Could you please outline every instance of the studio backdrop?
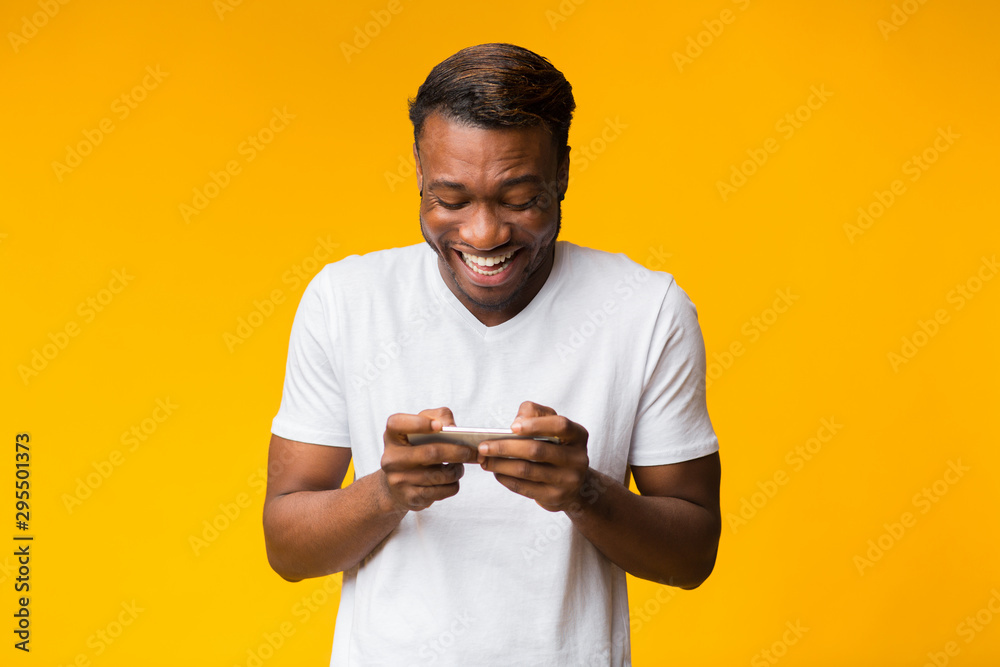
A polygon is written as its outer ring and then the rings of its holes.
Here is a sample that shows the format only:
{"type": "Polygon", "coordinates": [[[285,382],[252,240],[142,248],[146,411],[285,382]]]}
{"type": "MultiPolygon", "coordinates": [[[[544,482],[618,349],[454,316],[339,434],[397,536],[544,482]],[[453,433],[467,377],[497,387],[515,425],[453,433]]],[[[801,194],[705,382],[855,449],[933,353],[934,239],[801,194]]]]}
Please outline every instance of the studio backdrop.
{"type": "MultiPolygon", "coordinates": [[[[261,520],[271,420],[279,407],[291,321],[306,284],[326,264],[356,254],[421,242],[407,102],[434,65],[463,47],[486,42],[511,42],[546,56],[570,80],[577,103],[561,239],[629,256],[649,268],[670,273],[695,302],[706,345],[709,412],[721,445],[723,529],[717,569],[698,590],[684,591],[628,578],[634,665],[983,666],[1000,664],[1000,534],[997,529],[1000,280],[997,184],[1000,8],[971,0],[857,0],[819,3],[749,0],[642,3],[572,0],[495,3],[412,0],[280,3],[263,0],[7,0],[0,9],[0,256],[2,329],[0,524],[0,664],[43,666],[321,666],[328,662],[342,575],[291,584],[274,574],[266,561],[261,520]]],[[[420,665],[443,661],[453,637],[441,636],[416,658],[420,665]]],[[[583,312],[567,341],[600,325],[583,312]]]]}

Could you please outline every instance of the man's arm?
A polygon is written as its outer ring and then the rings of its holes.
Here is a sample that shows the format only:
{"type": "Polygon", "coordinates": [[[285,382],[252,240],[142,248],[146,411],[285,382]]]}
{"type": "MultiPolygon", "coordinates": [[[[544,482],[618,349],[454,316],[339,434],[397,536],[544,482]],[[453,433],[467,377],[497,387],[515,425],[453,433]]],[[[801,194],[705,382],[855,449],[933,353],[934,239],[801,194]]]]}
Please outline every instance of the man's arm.
{"type": "Polygon", "coordinates": [[[566,511],[577,529],[614,563],[634,576],[689,589],[698,587],[714,569],[721,530],[721,514],[719,505],[720,463],[718,452],[704,457],[670,465],[633,467],[632,471],[641,497],[621,483],[591,469],[586,485],[593,489],[576,508],[566,511]]]}
{"type": "Polygon", "coordinates": [[[286,580],[294,581],[343,571],[358,563],[387,536],[407,512],[396,509],[377,473],[359,479],[345,488],[340,488],[351,460],[351,449],[304,443],[272,435],[269,448],[268,481],[264,505],[263,520],[266,550],[270,566],[286,580]]]}
{"type": "Polygon", "coordinates": [[[268,481],[263,514],[265,542],[269,562],[275,571],[288,581],[328,575],[351,568],[372,552],[399,523],[409,510],[419,511],[458,492],[458,480],[464,473],[462,462],[476,459],[476,453],[468,447],[445,443],[410,446],[404,434],[438,432],[443,425],[455,425],[449,409],[424,410],[418,415],[395,414],[389,417],[384,435],[384,452],[380,470],[356,480],[344,489],[340,488],[351,460],[351,449],[304,443],[272,435],[269,448],[268,481]]]}

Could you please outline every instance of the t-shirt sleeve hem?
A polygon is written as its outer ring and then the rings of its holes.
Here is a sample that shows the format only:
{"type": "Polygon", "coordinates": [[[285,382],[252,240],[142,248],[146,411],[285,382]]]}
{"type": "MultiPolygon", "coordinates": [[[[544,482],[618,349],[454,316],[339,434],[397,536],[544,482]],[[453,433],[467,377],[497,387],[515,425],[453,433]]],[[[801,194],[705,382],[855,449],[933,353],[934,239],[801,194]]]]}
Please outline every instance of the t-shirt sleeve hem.
{"type": "Polygon", "coordinates": [[[312,444],[350,448],[351,444],[349,435],[314,429],[286,421],[276,416],[272,422],[271,432],[275,435],[287,439],[312,444]]]}
{"type": "Polygon", "coordinates": [[[719,451],[719,445],[717,437],[709,441],[695,445],[688,445],[680,448],[674,447],[668,450],[658,451],[645,450],[641,453],[629,457],[628,464],[634,466],[648,466],[665,465],[687,461],[709,455],[719,451]]]}

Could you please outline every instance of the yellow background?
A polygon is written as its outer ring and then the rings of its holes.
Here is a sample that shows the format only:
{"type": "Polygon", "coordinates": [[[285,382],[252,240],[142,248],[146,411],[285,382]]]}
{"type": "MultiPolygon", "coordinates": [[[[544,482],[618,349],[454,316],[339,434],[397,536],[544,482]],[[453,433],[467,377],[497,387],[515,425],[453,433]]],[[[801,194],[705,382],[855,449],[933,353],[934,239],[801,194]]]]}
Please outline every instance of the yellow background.
{"type": "Polygon", "coordinates": [[[32,437],[32,651],[13,650],[13,497],[7,490],[0,573],[3,664],[177,665],[321,665],[329,656],[340,577],[292,585],[267,567],[261,532],[262,484],[270,422],[278,407],[290,324],[303,287],[294,272],[316,273],[320,238],[337,245],[327,260],[420,241],[406,104],[433,65],[468,44],[507,40],[547,56],[572,82],[578,107],[570,135],[573,181],[564,204],[563,239],[620,253],[674,275],[698,307],[710,362],[718,363],[707,399],[722,451],[724,530],[716,572],[699,590],[676,594],[630,578],[635,665],[924,665],[930,653],[962,666],[1000,664],[1000,617],[970,635],[959,626],[986,606],[1000,583],[997,451],[999,280],[986,280],[960,309],[954,295],[998,252],[997,6],[981,2],[735,2],[633,3],[592,0],[500,3],[400,0],[393,15],[385,2],[291,3],[245,0],[224,11],[211,2],[70,1],[45,18],[46,0],[9,0],[1,9],[0,269],[3,277],[2,488],[12,487],[15,433],[32,437]],[[233,159],[241,171],[187,222],[180,209],[233,159]],[[779,148],[725,199],[718,187],[770,138],[779,148]],[[905,189],[860,236],[844,230],[897,179],[905,189]],[[250,162],[239,146],[269,124],[276,108],[294,116],[250,162]],[[224,338],[277,290],[280,302],[239,345],[224,338]],[[104,121],[114,126],[69,173],[53,168],[104,121]],[[890,360],[939,309],[946,319],[905,364],[890,360]],[[80,327],[34,376],[21,374],[72,322],[80,327]],[[375,17],[390,19],[349,60],[342,51],[375,17]],[[820,434],[828,440],[797,469],[788,454],[820,434]],[[936,161],[915,180],[903,169],[925,150],[936,161]],[[145,422],[153,431],[132,450],[120,438],[145,422]],[[781,289],[798,297],[784,313],[768,312],[781,289]],[[158,399],[177,406],[162,423],[152,422],[158,399]],[[779,121],[796,112],[805,119],[790,137],[779,121]],[[79,503],[66,502],[88,478],[97,483],[79,503]],[[954,138],[938,156],[930,149],[949,127],[954,138]],[[914,517],[897,538],[889,532],[906,511],[914,517]],[[122,119],[122,96],[144,98],[122,119]],[[830,95],[809,110],[811,86],[830,95]],[[107,301],[88,321],[87,298],[107,301]],[[945,482],[950,461],[969,469],[945,482]],[[831,439],[822,419],[842,425],[831,439]],[[112,272],[133,276],[123,290],[112,272]]]}

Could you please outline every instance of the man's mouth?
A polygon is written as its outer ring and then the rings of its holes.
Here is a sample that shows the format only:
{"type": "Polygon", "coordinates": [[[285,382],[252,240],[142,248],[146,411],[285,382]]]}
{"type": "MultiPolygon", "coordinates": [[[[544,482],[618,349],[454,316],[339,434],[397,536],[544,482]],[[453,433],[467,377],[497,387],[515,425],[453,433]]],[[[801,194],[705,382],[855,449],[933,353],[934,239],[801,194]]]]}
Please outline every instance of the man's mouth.
{"type": "Polygon", "coordinates": [[[485,276],[492,276],[497,275],[505,271],[511,265],[510,258],[516,253],[516,249],[503,254],[485,257],[459,251],[463,260],[470,269],[479,274],[485,276]]]}

